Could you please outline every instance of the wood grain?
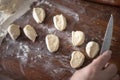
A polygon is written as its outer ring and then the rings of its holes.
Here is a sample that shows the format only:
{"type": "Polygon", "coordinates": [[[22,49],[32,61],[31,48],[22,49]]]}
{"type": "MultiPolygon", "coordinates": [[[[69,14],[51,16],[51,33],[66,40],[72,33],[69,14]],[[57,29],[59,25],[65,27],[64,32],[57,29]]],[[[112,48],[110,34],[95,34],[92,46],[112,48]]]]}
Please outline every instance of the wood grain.
{"type": "Polygon", "coordinates": [[[110,62],[116,64],[120,73],[120,50],[119,52],[120,46],[120,33],[119,35],[120,29],[120,21],[119,23],[120,16],[120,12],[119,8],[112,6],[103,5],[85,1],[75,0],[45,0],[48,2],[44,2],[40,3],[42,1],[38,0],[37,2],[33,3],[32,7],[31,5],[31,10],[26,13],[25,15],[18,19],[14,22],[15,24],[20,25],[21,29],[21,34],[19,38],[15,41],[12,40],[8,34],[0,47],[0,73],[4,75],[8,76],[16,80],[69,80],[69,79],[75,71],[76,70],[71,68],[69,63],[72,51],[77,50],[79,50],[83,52],[86,57],[85,63],[84,64],[81,68],[89,64],[92,60],[93,59],[88,58],[85,51],[85,47],[88,41],[94,40],[94,41],[98,42],[101,46],[109,18],[112,13],[114,17],[114,32],[112,40],[111,49],[113,52],[110,62]],[[47,49],[45,42],[45,36],[50,33],[52,33],[57,35],[60,39],[60,48],[57,52],[53,53],[50,53],[47,49]],[[73,47],[71,41],[71,32],[74,30],[80,30],[84,32],[86,36],[86,38],[85,42],[82,46],[78,47],[73,47]],[[67,28],[66,30],[62,32],[55,29],[52,19],[55,14],[63,14],[67,19],[67,24],[68,22],[67,28]],[[33,18],[32,15],[32,8],[38,6],[44,8],[46,12],[46,16],[45,21],[41,24],[37,24],[33,18]],[[23,31],[23,27],[28,24],[29,24],[34,27],[37,32],[38,36],[34,44],[32,41],[31,41],[24,35],[23,31]]]}
{"type": "Polygon", "coordinates": [[[120,1],[118,0],[86,0],[89,1],[93,1],[94,2],[106,4],[115,6],[119,6],[120,8],[120,1]]]}

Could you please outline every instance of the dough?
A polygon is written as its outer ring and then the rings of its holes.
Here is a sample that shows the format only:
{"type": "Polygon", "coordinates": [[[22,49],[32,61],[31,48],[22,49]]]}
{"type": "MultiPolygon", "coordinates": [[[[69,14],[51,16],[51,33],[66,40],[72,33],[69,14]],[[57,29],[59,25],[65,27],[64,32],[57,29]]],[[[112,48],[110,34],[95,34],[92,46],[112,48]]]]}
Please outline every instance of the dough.
{"type": "Polygon", "coordinates": [[[16,40],[20,34],[20,29],[19,25],[11,24],[8,28],[8,32],[9,34],[12,39],[12,40],[16,40]]]}
{"type": "Polygon", "coordinates": [[[72,31],[72,44],[75,46],[79,46],[83,44],[85,40],[85,34],[81,31],[72,31]]]}
{"type": "Polygon", "coordinates": [[[99,50],[99,44],[97,42],[91,41],[87,43],[89,44],[86,45],[86,51],[87,55],[91,58],[94,58],[97,54],[99,50]]]}
{"type": "Polygon", "coordinates": [[[58,50],[59,46],[59,39],[56,35],[52,34],[48,34],[46,37],[46,43],[47,47],[50,52],[56,52],[58,50]]]}
{"type": "Polygon", "coordinates": [[[26,25],[23,30],[25,34],[28,38],[34,42],[35,42],[36,37],[38,36],[35,30],[32,26],[28,25],[26,25]]]}
{"type": "Polygon", "coordinates": [[[45,10],[42,8],[33,8],[33,17],[37,23],[42,23],[44,21],[45,17],[45,10]]]}
{"type": "Polygon", "coordinates": [[[66,26],[67,26],[67,22],[65,17],[61,14],[59,15],[57,15],[53,17],[53,19],[54,25],[57,30],[61,31],[65,30],[66,26]]]}
{"type": "Polygon", "coordinates": [[[77,68],[81,66],[82,66],[83,62],[84,64],[85,57],[82,52],[78,51],[73,51],[71,55],[71,57],[70,64],[72,68],[77,68]]]}
{"type": "Polygon", "coordinates": [[[11,13],[15,11],[15,10],[18,6],[18,5],[21,0],[20,1],[18,0],[0,0],[0,11],[7,13],[11,13]]]}

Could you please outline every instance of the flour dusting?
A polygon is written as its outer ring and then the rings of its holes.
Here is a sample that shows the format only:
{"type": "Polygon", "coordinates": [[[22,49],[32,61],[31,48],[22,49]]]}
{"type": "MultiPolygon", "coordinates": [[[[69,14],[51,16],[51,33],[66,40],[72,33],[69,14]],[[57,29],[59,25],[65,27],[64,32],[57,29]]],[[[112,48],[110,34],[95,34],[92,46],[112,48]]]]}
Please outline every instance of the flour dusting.
{"type": "Polygon", "coordinates": [[[81,19],[79,19],[79,14],[75,12],[69,8],[62,5],[60,5],[56,3],[55,4],[55,8],[57,8],[66,14],[73,17],[77,22],[81,19]]]}
{"type": "Polygon", "coordinates": [[[46,0],[42,0],[39,4],[36,5],[44,4],[49,5],[47,6],[52,7],[54,5],[52,4],[46,0]]]}
{"type": "Polygon", "coordinates": [[[20,48],[24,53],[28,53],[30,50],[30,48],[26,45],[22,43],[20,43],[20,48]]]}
{"type": "Polygon", "coordinates": [[[17,58],[19,58],[23,64],[26,63],[27,63],[28,57],[29,51],[30,53],[30,48],[26,45],[22,43],[20,43],[19,46],[19,52],[17,54],[17,58]]]}
{"type": "Polygon", "coordinates": [[[48,28],[48,32],[50,33],[54,33],[56,30],[53,26],[52,28],[48,28]]]}
{"type": "Polygon", "coordinates": [[[67,7],[64,6],[53,2],[52,1],[42,0],[41,3],[40,3],[36,5],[44,4],[49,6],[50,7],[56,8],[61,11],[70,16],[74,18],[72,19],[74,19],[78,22],[80,19],[79,18],[79,14],[76,12],[67,7]]]}

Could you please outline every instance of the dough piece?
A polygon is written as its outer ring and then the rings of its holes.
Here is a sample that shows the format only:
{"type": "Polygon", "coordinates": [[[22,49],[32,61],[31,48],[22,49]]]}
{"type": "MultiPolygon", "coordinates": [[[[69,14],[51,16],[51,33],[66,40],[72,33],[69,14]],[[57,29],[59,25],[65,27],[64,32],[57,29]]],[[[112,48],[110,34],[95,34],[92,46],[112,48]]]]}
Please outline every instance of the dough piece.
{"type": "MultiPolygon", "coordinates": [[[[0,11],[7,13],[11,13],[15,11],[15,10],[18,6],[20,4],[21,0],[0,0],[0,11]]],[[[24,0],[22,0],[22,1],[23,1],[24,0]]]]}
{"type": "Polygon", "coordinates": [[[20,29],[18,25],[12,24],[8,27],[8,32],[10,36],[12,39],[12,40],[16,40],[20,34],[20,29]]]}
{"type": "Polygon", "coordinates": [[[56,35],[52,34],[48,34],[46,37],[46,43],[47,47],[50,52],[56,52],[58,50],[59,46],[59,39],[56,35]]]}
{"type": "Polygon", "coordinates": [[[54,25],[57,30],[61,31],[65,30],[66,26],[67,26],[67,22],[65,17],[61,14],[59,15],[57,15],[53,17],[53,19],[54,25]]]}
{"type": "Polygon", "coordinates": [[[77,68],[81,66],[82,66],[83,62],[84,64],[85,56],[83,55],[84,54],[79,51],[73,51],[71,55],[71,57],[70,64],[72,68],[77,68]]]}
{"type": "Polygon", "coordinates": [[[28,38],[34,42],[35,42],[36,37],[38,36],[35,30],[32,26],[28,25],[26,25],[23,30],[25,34],[28,38]]]}
{"type": "Polygon", "coordinates": [[[45,10],[42,8],[33,8],[33,17],[37,23],[42,23],[44,21],[45,17],[45,10]]]}
{"type": "Polygon", "coordinates": [[[92,41],[88,42],[88,44],[86,46],[86,51],[87,55],[91,58],[94,58],[97,54],[99,50],[99,44],[93,41],[92,41]]]}
{"type": "Polygon", "coordinates": [[[85,40],[85,34],[81,31],[72,31],[72,44],[75,46],[79,46],[83,44],[85,40]]]}

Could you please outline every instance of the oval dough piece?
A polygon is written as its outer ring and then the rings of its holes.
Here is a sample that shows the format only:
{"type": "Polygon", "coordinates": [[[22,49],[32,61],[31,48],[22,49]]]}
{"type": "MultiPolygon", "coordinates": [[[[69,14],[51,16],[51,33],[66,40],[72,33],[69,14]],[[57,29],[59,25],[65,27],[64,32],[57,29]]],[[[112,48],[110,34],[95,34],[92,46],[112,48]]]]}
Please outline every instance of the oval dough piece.
{"type": "Polygon", "coordinates": [[[37,23],[42,23],[44,21],[45,17],[45,10],[42,8],[33,8],[33,17],[37,23]]]}
{"type": "Polygon", "coordinates": [[[99,44],[97,42],[91,41],[87,43],[89,44],[86,45],[86,51],[87,55],[91,58],[94,58],[97,54],[99,50],[99,44]]]}
{"type": "Polygon", "coordinates": [[[66,26],[67,26],[67,22],[65,17],[61,14],[59,15],[57,15],[53,17],[53,19],[54,25],[57,30],[61,31],[65,30],[66,26]]]}
{"type": "Polygon", "coordinates": [[[20,33],[20,29],[19,25],[11,24],[8,28],[8,32],[9,34],[13,41],[14,40],[15,40],[19,37],[20,33]]]}
{"type": "Polygon", "coordinates": [[[75,46],[79,46],[83,44],[85,40],[85,34],[81,31],[72,31],[72,44],[75,46]]]}
{"type": "Polygon", "coordinates": [[[84,64],[85,56],[83,55],[84,54],[79,51],[73,51],[71,55],[71,57],[70,64],[72,68],[77,68],[81,66],[82,66],[83,62],[84,64]]]}
{"type": "Polygon", "coordinates": [[[59,46],[59,39],[56,35],[52,34],[48,34],[46,37],[46,43],[47,47],[50,52],[56,52],[58,50],[59,46]]]}
{"type": "Polygon", "coordinates": [[[35,42],[35,40],[37,36],[37,34],[35,30],[32,26],[28,25],[26,25],[23,30],[25,34],[28,38],[34,42],[35,42]]]}

